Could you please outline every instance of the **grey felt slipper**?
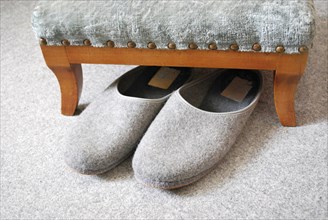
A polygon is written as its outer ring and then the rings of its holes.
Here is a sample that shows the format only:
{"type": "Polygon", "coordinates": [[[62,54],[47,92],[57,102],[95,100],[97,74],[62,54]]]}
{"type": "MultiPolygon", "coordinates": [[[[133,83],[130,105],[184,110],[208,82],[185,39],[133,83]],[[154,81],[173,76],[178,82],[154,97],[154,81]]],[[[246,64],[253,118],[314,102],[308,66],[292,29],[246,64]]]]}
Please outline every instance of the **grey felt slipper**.
{"type": "Polygon", "coordinates": [[[189,184],[199,179],[213,169],[234,143],[256,105],[259,99],[262,89],[263,80],[260,73],[254,71],[242,70],[229,70],[209,75],[203,79],[193,82],[184,86],[179,89],[171,96],[150,126],[139,144],[133,159],[133,167],[136,179],[144,184],[158,188],[169,189],[181,187],[189,184]]]}
{"type": "Polygon", "coordinates": [[[108,171],[116,166],[132,154],[136,146],[147,128],[172,93],[190,79],[190,71],[184,68],[148,67],[138,67],[126,73],[115,81],[80,114],[67,136],[66,141],[65,161],[70,167],[83,174],[99,174],[108,171]]]}

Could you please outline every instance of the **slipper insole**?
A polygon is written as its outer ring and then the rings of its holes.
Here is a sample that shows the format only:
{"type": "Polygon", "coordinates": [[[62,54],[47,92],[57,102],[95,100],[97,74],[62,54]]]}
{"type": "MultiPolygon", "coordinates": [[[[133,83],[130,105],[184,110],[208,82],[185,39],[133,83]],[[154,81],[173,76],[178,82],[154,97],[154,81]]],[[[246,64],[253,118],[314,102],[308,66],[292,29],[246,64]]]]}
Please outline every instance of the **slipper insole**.
{"type": "Polygon", "coordinates": [[[223,73],[217,77],[212,85],[209,89],[199,108],[206,111],[213,112],[226,112],[237,111],[246,107],[253,101],[256,96],[260,86],[260,80],[256,72],[245,70],[233,70],[223,73]],[[252,87],[244,99],[240,102],[238,102],[221,95],[221,93],[232,81],[235,77],[239,77],[247,80],[252,83],[252,87]]]}
{"type": "Polygon", "coordinates": [[[155,99],[164,97],[168,95],[180,87],[189,79],[190,73],[184,68],[178,68],[181,72],[168,88],[169,89],[163,89],[155,87],[148,85],[149,82],[152,78],[157,72],[160,68],[161,67],[150,67],[145,69],[148,71],[144,73],[140,73],[136,80],[132,83],[130,87],[123,93],[123,95],[135,97],[151,99],[155,99]]]}

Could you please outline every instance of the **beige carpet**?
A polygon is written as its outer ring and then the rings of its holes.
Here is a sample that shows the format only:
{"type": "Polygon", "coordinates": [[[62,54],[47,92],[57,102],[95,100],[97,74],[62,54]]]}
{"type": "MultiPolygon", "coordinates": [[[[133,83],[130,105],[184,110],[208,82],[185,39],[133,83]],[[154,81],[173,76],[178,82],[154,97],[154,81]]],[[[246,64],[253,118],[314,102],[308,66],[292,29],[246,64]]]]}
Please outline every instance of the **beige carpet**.
{"type": "MultiPolygon", "coordinates": [[[[266,73],[264,93],[259,104],[233,148],[215,170],[200,181],[190,186],[174,191],[163,191],[146,187],[137,183],[134,178],[131,166],[131,158],[112,171],[102,176],[85,176],[75,173],[68,169],[63,161],[63,142],[67,127],[78,117],[65,117],[60,114],[60,95],[57,81],[51,71],[46,67],[39,46],[30,28],[30,17],[34,2],[30,1],[1,1],[1,193],[1,219],[187,219],[327,219],[327,180],[328,176],[327,151],[328,139],[327,114],[328,109],[327,66],[327,0],[316,1],[317,11],[317,33],[306,72],[300,83],[296,99],[296,105],[299,127],[293,128],[282,127],[278,122],[273,103],[272,73],[266,73]]],[[[131,66],[84,65],[84,87],[81,104],[87,104],[120,74],[131,68],[131,66]]]]}

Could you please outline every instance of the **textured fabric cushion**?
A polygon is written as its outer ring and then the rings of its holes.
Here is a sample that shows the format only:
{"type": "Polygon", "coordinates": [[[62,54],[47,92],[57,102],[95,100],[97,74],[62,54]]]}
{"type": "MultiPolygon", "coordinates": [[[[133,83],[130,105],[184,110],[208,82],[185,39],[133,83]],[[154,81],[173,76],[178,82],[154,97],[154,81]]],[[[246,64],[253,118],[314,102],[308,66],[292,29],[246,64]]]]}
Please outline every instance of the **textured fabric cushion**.
{"type": "Polygon", "coordinates": [[[259,43],[262,47],[262,52],[274,52],[277,45],[284,45],[287,53],[296,53],[301,45],[310,46],[315,32],[314,21],[314,5],[312,0],[240,0],[236,1],[228,0],[161,0],[153,1],[141,0],[75,1],[42,1],[37,4],[32,17],[32,26],[38,38],[45,38],[49,45],[60,45],[63,39],[69,40],[72,45],[82,45],[84,39],[89,39],[94,47],[103,47],[108,40],[114,41],[116,47],[126,47],[128,41],[135,41],[137,48],[147,48],[148,42],[154,42],[158,48],[167,48],[168,42],[174,42],[178,49],[187,49],[189,43],[193,42],[197,44],[199,49],[207,49],[209,43],[215,42],[219,50],[227,50],[231,44],[236,43],[241,51],[252,51],[252,44],[259,43]]]}

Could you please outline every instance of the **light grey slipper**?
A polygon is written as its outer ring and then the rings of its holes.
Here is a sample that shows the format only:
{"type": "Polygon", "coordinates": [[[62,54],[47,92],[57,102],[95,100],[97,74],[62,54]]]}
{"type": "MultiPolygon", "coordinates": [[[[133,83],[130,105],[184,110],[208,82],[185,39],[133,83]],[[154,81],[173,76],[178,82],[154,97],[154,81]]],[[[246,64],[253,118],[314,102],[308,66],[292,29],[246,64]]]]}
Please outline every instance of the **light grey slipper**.
{"type": "Polygon", "coordinates": [[[189,184],[199,179],[213,169],[234,143],[256,105],[259,99],[262,89],[262,78],[259,72],[245,70],[229,70],[209,75],[201,81],[192,82],[182,87],[172,95],[150,126],[138,146],[133,159],[133,167],[136,179],[141,182],[147,185],[159,188],[169,189],[181,187],[189,184]]]}
{"type": "MultiPolygon", "coordinates": [[[[115,81],[80,114],[67,136],[66,141],[65,161],[70,167],[83,174],[99,174],[108,171],[116,166],[132,154],[135,148],[145,131],[168,99],[172,92],[189,80],[191,72],[187,69],[150,67],[138,67],[126,73],[115,81]],[[150,82],[160,71],[171,72],[171,82],[165,84],[166,89],[150,86],[150,82]]],[[[161,83],[161,79],[157,79],[157,83],[161,83]]]]}

